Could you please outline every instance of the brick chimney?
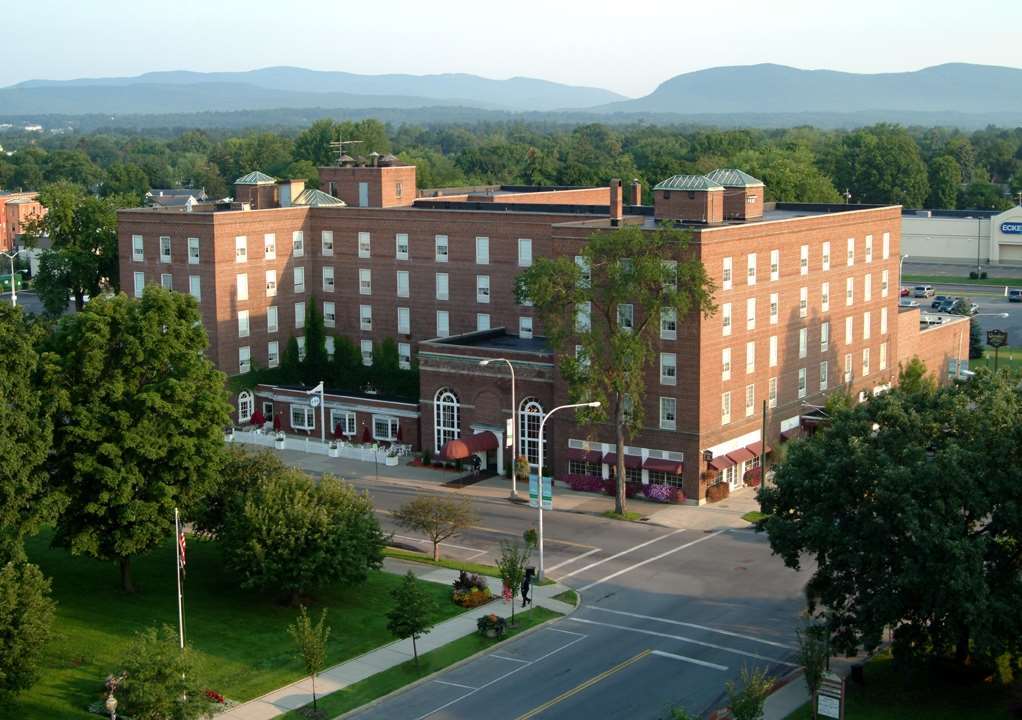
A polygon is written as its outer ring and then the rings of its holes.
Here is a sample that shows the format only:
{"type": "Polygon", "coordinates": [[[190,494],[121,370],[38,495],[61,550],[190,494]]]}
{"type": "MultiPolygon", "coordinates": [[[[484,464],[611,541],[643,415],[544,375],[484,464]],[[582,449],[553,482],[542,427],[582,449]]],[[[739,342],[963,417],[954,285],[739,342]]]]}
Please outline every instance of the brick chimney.
{"type": "Polygon", "coordinates": [[[632,190],[632,205],[642,205],[642,187],[640,181],[637,179],[633,179],[631,186],[632,190]]]}
{"type": "Polygon", "coordinates": [[[623,201],[622,180],[615,178],[610,181],[609,193],[610,195],[610,218],[613,225],[619,225],[623,215],[623,201]]]}

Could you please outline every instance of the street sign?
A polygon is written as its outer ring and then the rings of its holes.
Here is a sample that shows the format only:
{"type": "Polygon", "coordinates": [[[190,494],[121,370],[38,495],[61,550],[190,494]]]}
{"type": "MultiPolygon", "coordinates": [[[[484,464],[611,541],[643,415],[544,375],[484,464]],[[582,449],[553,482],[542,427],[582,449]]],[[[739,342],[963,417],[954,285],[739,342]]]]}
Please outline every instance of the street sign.
{"type": "Polygon", "coordinates": [[[832,718],[836,720],[844,720],[844,700],[845,692],[844,679],[840,676],[827,671],[823,676],[816,697],[817,714],[819,717],[832,718]]]}
{"type": "MultiPolygon", "coordinates": [[[[543,510],[552,510],[552,478],[544,476],[542,486],[543,510]]],[[[536,474],[530,474],[529,483],[529,505],[534,508],[538,507],[538,483],[536,474]]]]}
{"type": "Polygon", "coordinates": [[[1007,345],[1008,338],[1006,330],[994,329],[987,331],[987,345],[994,348],[1002,347],[1007,345]]]}
{"type": "Polygon", "coordinates": [[[505,436],[505,448],[511,448],[514,446],[514,426],[512,418],[506,419],[505,436]]]}

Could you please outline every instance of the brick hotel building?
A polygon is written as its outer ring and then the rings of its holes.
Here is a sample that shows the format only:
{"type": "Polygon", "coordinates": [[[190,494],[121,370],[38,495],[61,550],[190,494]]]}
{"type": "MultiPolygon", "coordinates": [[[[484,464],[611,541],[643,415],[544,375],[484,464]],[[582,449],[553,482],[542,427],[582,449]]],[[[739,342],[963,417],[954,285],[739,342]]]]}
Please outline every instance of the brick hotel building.
{"type": "MultiPolygon", "coordinates": [[[[829,391],[840,387],[858,395],[882,391],[895,380],[899,362],[918,354],[942,378],[954,359],[968,357],[968,322],[951,320],[923,326],[918,309],[899,308],[900,207],[765,203],[763,183],[738,170],[719,170],[704,176],[675,176],[655,186],[653,206],[643,206],[637,181],[626,204],[620,181],[591,188],[497,186],[416,192],[415,167],[377,155],[366,165],[344,157],[337,166],[320,168],[320,191],[254,172],[236,180],[233,200],[193,205],[189,211],[160,208],[127,209],[119,213],[121,287],[138,295],[147,282],[193,294],[199,302],[214,363],[229,375],[278,364],[290,336],[303,343],[305,304],[316,298],[329,334],[353,339],[369,365],[375,342],[395,338],[402,366],[419,363],[420,391],[418,401],[327,392],[328,427],[356,436],[402,441],[454,457],[474,452],[501,471],[510,458],[502,440],[511,414],[509,370],[502,361],[480,368],[479,360],[502,358],[515,364],[519,453],[536,460],[541,413],[567,400],[567,392],[531,307],[515,304],[514,278],[537,257],[577,256],[589,236],[626,224],[674,223],[693,232],[693,246],[717,287],[715,316],[661,317],[659,361],[649,372],[645,428],[623,449],[629,478],[682,486],[689,503],[703,503],[708,482],[740,485],[761,451],[761,401],[768,400],[767,447],[796,433],[829,391]]],[[[569,473],[609,477],[616,457],[612,427],[578,427],[568,413],[547,424],[546,455],[556,477],[569,473]]],[[[294,388],[260,386],[237,397],[239,423],[248,421],[255,409],[281,418],[283,429],[319,436],[319,417],[294,388]]],[[[622,307],[625,317],[642,309],[622,307]]]]}

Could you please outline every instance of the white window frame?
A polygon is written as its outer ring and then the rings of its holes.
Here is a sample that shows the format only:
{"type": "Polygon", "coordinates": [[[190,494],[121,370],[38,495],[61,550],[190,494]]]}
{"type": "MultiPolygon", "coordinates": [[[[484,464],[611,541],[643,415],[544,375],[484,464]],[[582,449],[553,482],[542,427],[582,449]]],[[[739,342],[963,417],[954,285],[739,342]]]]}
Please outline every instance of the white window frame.
{"type": "Polygon", "coordinates": [[[247,235],[235,236],[235,263],[243,263],[247,262],[247,235]]]}
{"type": "Polygon", "coordinates": [[[882,342],[879,347],[879,370],[883,371],[887,369],[887,349],[888,345],[887,342],[882,342]]]}
{"type": "Polygon", "coordinates": [[[829,350],[830,330],[830,325],[829,321],[826,321],[820,324],[820,350],[822,354],[829,350]]]}
{"type": "Polygon", "coordinates": [[[591,302],[587,301],[576,305],[575,316],[575,331],[579,333],[589,332],[591,328],[591,302]]]}
{"type": "Polygon", "coordinates": [[[292,231],[292,253],[293,257],[304,257],[304,235],[303,231],[292,231]]]}
{"type": "Polygon", "coordinates": [[[677,340],[677,312],[675,308],[662,308],[661,312],[660,335],[660,339],[665,340],[677,340]]]}
{"type": "Polygon", "coordinates": [[[751,383],[745,386],[745,417],[751,417],[755,412],[755,383],[751,383]]]}
{"type": "Polygon", "coordinates": [[[239,373],[246,373],[252,370],[251,354],[251,350],[250,346],[241,346],[238,351],[239,363],[239,373]]]}
{"type": "Polygon", "coordinates": [[[159,262],[164,264],[172,262],[172,242],[170,236],[160,236],[159,240],[160,244],[160,249],[159,262]]]}
{"type": "Polygon", "coordinates": [[[721,425],[728,425],[731,421],[731,391],[726,391],[722,393],[721,400],[722,400],[721,411],[721,425]]]}
{"type": "Polygon", "coordinates": [[[358,270],[359,284],[359,294],[369,296],[372,294],[372,273],[371,269],[365,268],[361,268],[358,270]]]}
{"type": "Polygon", "coordinates": [[[362,339],[360,342],[360,350],[363,366],[369,367],[373,365],[374,359],[373,343],[371,339],[362,339]]]}
{"type": "Polygon", "coordinates": [[[372,305],[359,305],[359,327],[361,332],[372,332],[373,328],[372,309],[372,305]]]}
{"type": "Polygon", "coordinates": [[[768,407],[772,409],[777,407],[778,378],[775,376],[768,379],[768,407]]]}
{"type": "Polygon", "coordinates": [[[870,362],[870,348],[867,347],[862,349],[862,377],[868,377],[871,371],[870,362]]]}
{"type": "Polygon", "coordinates": [[[830,281],[821,283],[821,312],[825,313],[829,312],[830,306],[830,281]]]}
{"type": "Polygon", "coordinates": [[[756,286],[757,276],[757,257],[756,253],[749,253],[747,257],[747,285],[752,286],[756,286]]]}
{"type": "Polygon", "coordinates": [[[850,276],[846,278],[846,306],[852,306],[854,303],[854,278],[850,276]]]}
{"type": "Polygon", "coordinates": [[[850,267],[854,266],[855,258],[855,240],[854,236],[847,239],[847,266],[850,267]]]}
{"type": "Polygon", "coordinates": [[[662,352],[660,355],[660,384],[663,385],[673,386],[677,385],[677,357],[675,353],[666,353],[662,352]]]}
{"type": "Polygon", "coordinates": [[[677,424],[677,398],[661,396],[659,404],[660,410],[659,426],[661,430],[676,430],[677,424]]]}
{"type": "Polygon", "coordinates": [[[770,304],[769,311],[770,312],[769,319],[769,323],[772,325],[777,325],[779,321],[779,293],[771,293],[769,299],[770,304]]]}
{"type": "Polygon", "coordinates": [[[334,249],[333,230],[321,230],[321,252],[324,257],[329,257],[334,255],[334,249]]]}
{"type": "Polygon", "coordinates": [[[276,333],[279,329],[279,325],[278,306],[268,306],[267,311],[267,333],[276,333]]]}
{"type": "Polygon", "coordinates": [[[396,440],[400,423],[398,418],[392,415],[372,414],[372,436],[374,440],[392,441],[396,440]],[[386,424],[386,434],[379,434],[378,424],[386,424]]]}
{"type": "Polygon", "coordinates": [[[799,310],[799,317],[804,318],[808,317],[808,287],[800,287],[799,310]]]}
{"type": "Polygon", "coordinates": [[[291,428],[297,430],[314,430],[317,412],[315,408],[311,407],[308,403],[295,402],[290,404],[289,414],[290,424],[291,428]]]}
{"type": "Polygon", "coordinates": [[[533,263],[533,250],[532,239],[526,238],[518,238],[517,245],[518,256],[517,257],[519,267],[531,267],[533,263]]]}
{"type": "Polygon", "coordinates": [[[808,275],[809,269],[809,246],[805,244],[800,246],[800,275],[804,276],[808,275]]]}
{"type": "Polygon", "coordinates": [[[170,273],[161,273],[160,279],[160,283],[162,288],[168,290],[173,290],[173,275],[170,273]]]}
{"type": "Polygon", "coordinates": [[[779,267],[780,253],[779,249],[770,250],[770,281],[778,281],[780,276],[779,271],[779,267]]]}
{"type": "Polygon", "coordinates": [[[845,319],[845,345],[851,345],[854,339],[854,316],[847,316],[845,319]]]}
{"type": "Polygon", "coordinates": [[[445,272],[437,272],[435,275],[435,299],[441,301],[445,301],[449,300],[450,291],[449,280],[449,274],[445,272]]]}
{"type": "Polygon", "coordinates": [[[400,369],[411,369],[411,344],[407,342],[397,342],[398,352],[398,364],[400,369]]]}
{"type": "Polygon", "coordinates": [[[334,267],[331,265],[325,265],[322,269],[322,276],[323,292],[332,293],[335,291],[335,276],[334,267]]]}
{"type": "Polygon", "coordinates": [[[721,305],[722,313],[722,335],[726,337],[732,335],[732,307],[731,303],[725,303],[721,305]]]}
{"type": "Polygon", "coordinates": [[[279,341],[274,340],[267,343],[267,363],[268,367],[273,368],[278,367],[280,362],[279,347],[279,341]]]}
{"type": "Polygon", "coordinates": [[[890,233],[885,231],[882,235],[882,259],[885,260],[889,259],[890,251],[890,233]]]}
{"type": "Polygon", "coordinates": [[[490,302],[490,275],[476,275],[476,303],[489,304],[490,302]]]}
{"type": "Polygon", "coordinates": [[[449,259],[449,237],[446,235],[441,235],[437,234],[434,239],[435,243],[435,261],[439,263],[447,263],[449,259]]]}
{"type": "Polygon", "coordinates": [[[829,240],[822,243],[822,261],[821,266],[823,271],[829,271],[831,264],[831,244],[829,240]]]}
{"type": "Polygon", "coordinates": [[[306,356],[306,339],[303,335],[295,338],[297,343],[298,349],[298,354],[299,360],[304,360],[306,356]]]}
{"type": "Polygon", "coordinates": [[[733,286],[733,261],[732,257],[723,257],[722,276],[722,290],[731,290],[733,286]]]}
{"type": "Polygon", "coordinates": [[[746,315],[747,325],[746,323],[747,330],[754,330],[756,326],[756,299],[753,297],[746,299],[746,315]]]}
{"type": "Polygon", "coordinates": [[[397,307],[397,332],[400,334],[406,335],[410,334],[410,309],[407,307],[397,307]]]}
{"type": "Polygon", "coordinates": [[[872,275],[868,273],[864,276],[863,293],[863,302],[870,302],[872,298],[872,275]]]}
{"type": "Polygon", "coordinates": [[[409,235],[406,233],[395,233],[395,260],[409,260],[409,235]]]}
{"type": "Polygon", "coordinates": [[[851,382],[853,378],[852,359],[852,353],[848,352],[844,354],[844,366],[843,381],[846,385],[851,382]]]}
{"type": "Polygon", "coordinates": [[[778,337],[775,335],[769,337],[768,346],[768,366],[772,368],[777,366],[778,362],[778,337]]]}
{"type": "Polygon", "coordinates": [[[323,317],[324,327],[331,328],[336,327],[336,306],[334,302],[330,301],[323,301],[323,317]]]}
{"type": "Polygon", "coordinates": [[[888,298],[889,286],[889,272],[886,268],[881,271],[881,298],[888,298]]]}
{"type": "Polygon", "coordinates": [[[820,376],[819,377],[819,388],[821,392],[828,390],[829,376],[829,365],[827,360],[825,360],[820,362],[819,369],[820,376]]]}
{"type": "Polygon", "coordinates": [[[888,331],[888,310],[885,306],[880,309],[880,335],[885,336],[888,331]]]}
{"type": "Polygon", "coordinates": [[[485,331],[491,329],[491,316],[487,313],[476,313],[476,331],[485,331]]]}
{"type": "Polygon", "coordinates": [[[188,264],[199,264],[201,259],[200,250],[200,239],[197,237],[187,237],[188,258],[187,260],[188,264]]]}
{"type": "Polygon", "coordinates": [[[450,334],[449,312],[445,310],[438,310],[436,313],[436,336],[440,338],[448,337],[450,334]]]}
{"type": "Polygon", "coordinates": [[[272,260],[276,259],[276,239],[274,233],[266,233],[264,236],[264,260],[272,260]]]}
{"type": "Polygon", "coordinates": [[[732,352],[730,347],[726,347],[722,349],[721,372],[722,381],[730,380],[732,375],[732,352]]]}
{"type": "Polygon", "coordinates": [[[534,326],[533,325],[533,318],[530,316],[519,316],[519,337],[527,339],[533,337],[534,326]]]}
{"type": "Polygon", "coordinates": [[[865,260],[866,263],[872,263],[873,259],[873,238],[872,234],[866,234],[865,237],[865,246],[864,250],[865,260]]]}
{"type": "Polygon", "coordinates": [[[399,298],[408,298],[410,293],[410,278],[409,271],[399,270],[396,273],[396,296],[399,298]]]}
{"type": "Polygon", "coordinates": [[[201,302],[202,297],[201,290],[201,276],[197,275],[189,275],[189,293],[195,298],[197,302],[201,302]]]}
{"type": "Polygon", "coordinates": [[[305,292],[305,270],[304,266],[298,266],[293,268],[294,273],[293,277],[294,289],[294,294],[300,294],[305,292]]]}
{"type": "Polygon", "coordinates": [[[142,235],[134,234],[132,236],[132,262],[144,262],[145,258],[144,251],[144,238],[142,235]]]}
{"type": "Polygon", "coordinates": [[[365,231],[358,231],[357,236],[357,257],[360,259],[369,259],[372,255],[371,247],[372,243],[371,238],[371,232],[365,231]]]}
{"type": "Polygon", "coordinates": [[[617,319],[618,327],[622,332],[631,333],[634,329],[634,305],[630,303],[623,303],[617,305],[617,319]]]}
{"type": "Polygon", "coordinates": [[[247,273],[241,273],[236,275],[236,299],[239,301],[248,301],[249,297],[248,278],[247,273]]]}
{"type": "Polygon", "coordinates": [[[800,399],[807,397],[807,373],[806,368],[798,368],[798,374],[797,397],[800,399]]]}
{"type": "Polygon", "coordinates": [[[240,310],[237,312],[237,316],[238,338],[246,338],[250,336],[250,319],[248,310],[240,310]]]}
{"type": "Polygon", "coordinates": [[[755,341],[746,341],[746,374],[751,374],[755,372],[756,349],[756,345],[755,341]]]}
{"type": "Polygon", "coordinates": [[[457,439],[461,436],[460,421],[460,401],[452,389],[444,387],[435,392],[433,403],[434,407],[434,450],[438,453],[449,440],[457,439]]]}
{"type": "Polygon", "coordinates": [[[342,433],[348,437],[352,437],[356,435],[357,429],[357,415],[355,411],[351,410],[334,408],[330,410],[329,416],[330,426],[329,430],[335,432],[338,425],[342,425],[342,433]]]}
{"type": "Polygon", "coordinates": [[[145,282],[145,276],[144,272],[139,272],[137,271],[133,273],[134,297],[139,298],[143,297],[145,282]]]}
{"type": "Polygon", "coordinates": [[[476,236],[475,241],[475,253],[476,259],[475,261],[477,265],[489,265],[489,236],[476,236]]]}
{"type": "Polygon", "coordinates": [[[294,304],[294,329],[301,329],[305,327],[305,319],[306,305],[304,301],[299,301],[294,304]]]}
{"type": "Polygon", "coordinates": [[[808,353],[808,328],[803,327],[799,329],[799,359],[803,359],[807,357],[808,353]]]}
{"type": "Polygon", "coordinates": [[[265,270],[265,297],[275,297],[277,293],[276,270],[265,270]]]}
{"type": "Polygon", "coordinates": [[[871,312],[866,310],[863,314],[863,340],[868,341],[871,336],[871,312]]]}

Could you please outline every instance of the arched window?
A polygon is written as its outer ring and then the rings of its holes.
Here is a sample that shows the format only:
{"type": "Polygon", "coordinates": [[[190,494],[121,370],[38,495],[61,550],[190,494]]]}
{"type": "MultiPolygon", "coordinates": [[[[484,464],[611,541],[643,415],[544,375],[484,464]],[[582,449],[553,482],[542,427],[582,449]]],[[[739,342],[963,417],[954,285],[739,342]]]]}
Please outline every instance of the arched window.
{"type": "Polygon", "coordinates": [[[238,394],[238,419],[239,423],[246,423],[250,421],[254,411],[254,396],[249,390],[245,390],[238,394]]]}
{"type": "Polygon", "coordinates": [[[538,465],[539,459],[539,429],[544,413],[542,406],[535,398],[525,398],[519,406],[519,426],[518,430],[519,446],[519,454],[525,456],[531,465],[538,465]]]}
{"type": "Polygon", "coordinates": [[[434,405],[434,420],[435,450],[438,454],[445,443],[449,440],[460,437],[460,410],[458,398],[449,388],[442,388],[435,394],[434,405]]]}

